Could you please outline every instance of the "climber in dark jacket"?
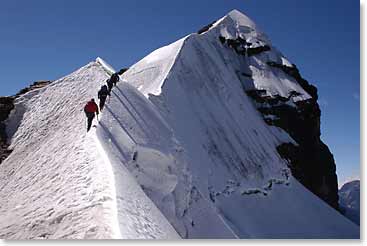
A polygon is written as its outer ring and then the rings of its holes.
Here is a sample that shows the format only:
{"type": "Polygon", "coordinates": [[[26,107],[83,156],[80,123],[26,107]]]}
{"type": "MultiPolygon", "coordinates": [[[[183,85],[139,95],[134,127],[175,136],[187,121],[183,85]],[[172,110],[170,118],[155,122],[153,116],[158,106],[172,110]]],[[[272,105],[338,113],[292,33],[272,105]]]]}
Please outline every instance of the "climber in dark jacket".
{"type": "Polygon", "coordinates": [[[101,111],[102,111],[105,104],[105,102],[107,98],[107,96],[110,96],[110,92],[107,87],[106,85],[103,85],[99,91],[98,93],[99,105],[101,111]]]}
{"type": "Polygon", "coordinates": [[[111,92],[111,91],[114,85],[115,87],[118,81],[119,82],[120,79],[118,73],[113,73],[115,74],[112,74],[110,78],[106,81],[107,83],[109,92],[111,92]]]}
{"type": "Polygon", "coordinates": [[[95,116],[96,113],[98,117],[99,112],[98,107],[93,98],[85,105],[84,109],[85,115],[86,113],[87,121],[87,132],[89,131],[92,125],[93,120],[95,116]]]}

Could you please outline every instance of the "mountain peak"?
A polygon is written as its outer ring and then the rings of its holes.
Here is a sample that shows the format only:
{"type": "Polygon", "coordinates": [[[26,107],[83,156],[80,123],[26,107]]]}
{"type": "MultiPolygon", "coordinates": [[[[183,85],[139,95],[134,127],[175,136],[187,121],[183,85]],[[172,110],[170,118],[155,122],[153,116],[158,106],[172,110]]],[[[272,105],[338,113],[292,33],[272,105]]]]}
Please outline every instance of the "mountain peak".
{"type": "Polygon", "coordinates": [[[252,28],[255,29],[257,28],[256,24],[247,16],[238,10],[236,9],[235,9],[231,11],[224,17],[230,18],[235,22],[239,24],[241,26],[247,26],[252,28]]]}
{"type": "Polygon", "coordinates": [[[74,72],[33,93],[27,93],[14,100],[14,110],[7,114],[6,122],[0,120],[0,132],[5,131],[11,152],[0,165],[0,198],[0,235],[1,239],[110,239],[115,238],[136,239],[219,238],[223,239],[240,238],[359,238],[359,228],[313,194],[296,179],[308,184],[308,180],[315,180],[315,192],[333,206],[337,198],[335,164],[330,152],[320,139],[320,111],[317,102],[306,91],[315,91],[283,55],[267,42],[265,34],[261,33],[252,20],[237,10],[233,10],[216,22],[171,44],[154,51],[128,69],[110,91],[110,98],[87,134],[86,117],[83,110],[87,101],[94,97],[115,71],[107,62],[99,58],[74,72]]]}
{"type": "Polygon", "coordinates": [[[209,30],[213,30],[213,32],[219,32],[221,36],[227,39],[236,39],[240,37],[251,42],[256,42],[258,41],[260,45],[271,45],[271,43],[267,36],[262,31],[255,23],[254,21],[244,14],[238,10],[234,9],[220,19],[213,23],[209,30]]]}

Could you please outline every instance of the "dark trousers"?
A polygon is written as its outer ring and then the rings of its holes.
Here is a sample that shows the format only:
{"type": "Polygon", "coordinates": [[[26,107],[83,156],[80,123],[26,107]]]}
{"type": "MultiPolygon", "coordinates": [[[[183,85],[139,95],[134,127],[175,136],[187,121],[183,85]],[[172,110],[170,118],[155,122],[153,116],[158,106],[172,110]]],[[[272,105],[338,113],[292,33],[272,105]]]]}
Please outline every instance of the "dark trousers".
{"type": "Polygon", "coordinates": [[[100,111],[102,111],[104,107],[106,99],[107,99],[107,96],[100,96],[99,101],[99,105],[100,111]]]}
{"type": "Polygon", "coordinates": [[[93,120],[95,116],[95,113],[86,113],[87,119],[87,132],[89,131],[92,125],[93,120]]]}
{"type": "Polygon", "coordinates": [[[108,89],[110,93],[111,93],[113,86],[113,84],[108,84],[108,89]]]}

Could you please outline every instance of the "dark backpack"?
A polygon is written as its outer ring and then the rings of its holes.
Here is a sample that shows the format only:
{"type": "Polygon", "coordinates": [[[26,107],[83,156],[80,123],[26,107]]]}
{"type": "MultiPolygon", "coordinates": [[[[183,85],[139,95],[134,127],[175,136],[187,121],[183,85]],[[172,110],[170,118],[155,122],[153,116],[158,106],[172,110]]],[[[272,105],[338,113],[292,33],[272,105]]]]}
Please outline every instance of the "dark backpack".
{"type": "Polygon", "coordinates": [[[106,81],[108,86],[111,87],[113,86],[113,81],[110,79],[109,79],[106,81]]]}
{"type": "Polygon", "coordinates": [[[98,93],[98,98],[102,97],[106,97],[110,94],[106,85],[103,85],[98,93]]]}
{"type": "Polygon", "coordinates": [[[113,73],[115,74],[112,74],[111,78],[109,80],[110,83],[116,84],[119,80],[119,75],[117,73],[113,73]]]}

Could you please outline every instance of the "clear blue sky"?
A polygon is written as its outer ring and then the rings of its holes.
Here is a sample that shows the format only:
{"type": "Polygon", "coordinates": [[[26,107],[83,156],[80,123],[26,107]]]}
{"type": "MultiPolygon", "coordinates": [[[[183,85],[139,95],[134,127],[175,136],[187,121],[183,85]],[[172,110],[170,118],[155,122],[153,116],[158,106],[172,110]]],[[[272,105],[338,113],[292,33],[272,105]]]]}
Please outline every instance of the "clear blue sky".
{"type": "Polygon", "coordinates": [[[100,56],[117,68],[130,66],[155,49],[178,39],[221,17],[231,10],[235,8],[246,14],[256,22],[260,28],[268,34],[273,43],[294,63],[298,66],[303,76],[318,87],[322,112],[322,138],[328,145],[334,154],[337,164],[337,170],[341,183],[352,177],[359,176],[360,151],[359,98],[360,89],[359,26],[359,1],[332,0],[279,0],[275,1],[263,0],[225,0],[220,1],[188,0],[183,1],[163,0],[156,1],[148,0],[143,1],[73,0],[56,1],[42,0],[22,1],[14,0],[0,2],[0,60],[1,82],[0,96],[13,94],[31,82],[37,80],[56,79],[73,71],[100,56]]]}

